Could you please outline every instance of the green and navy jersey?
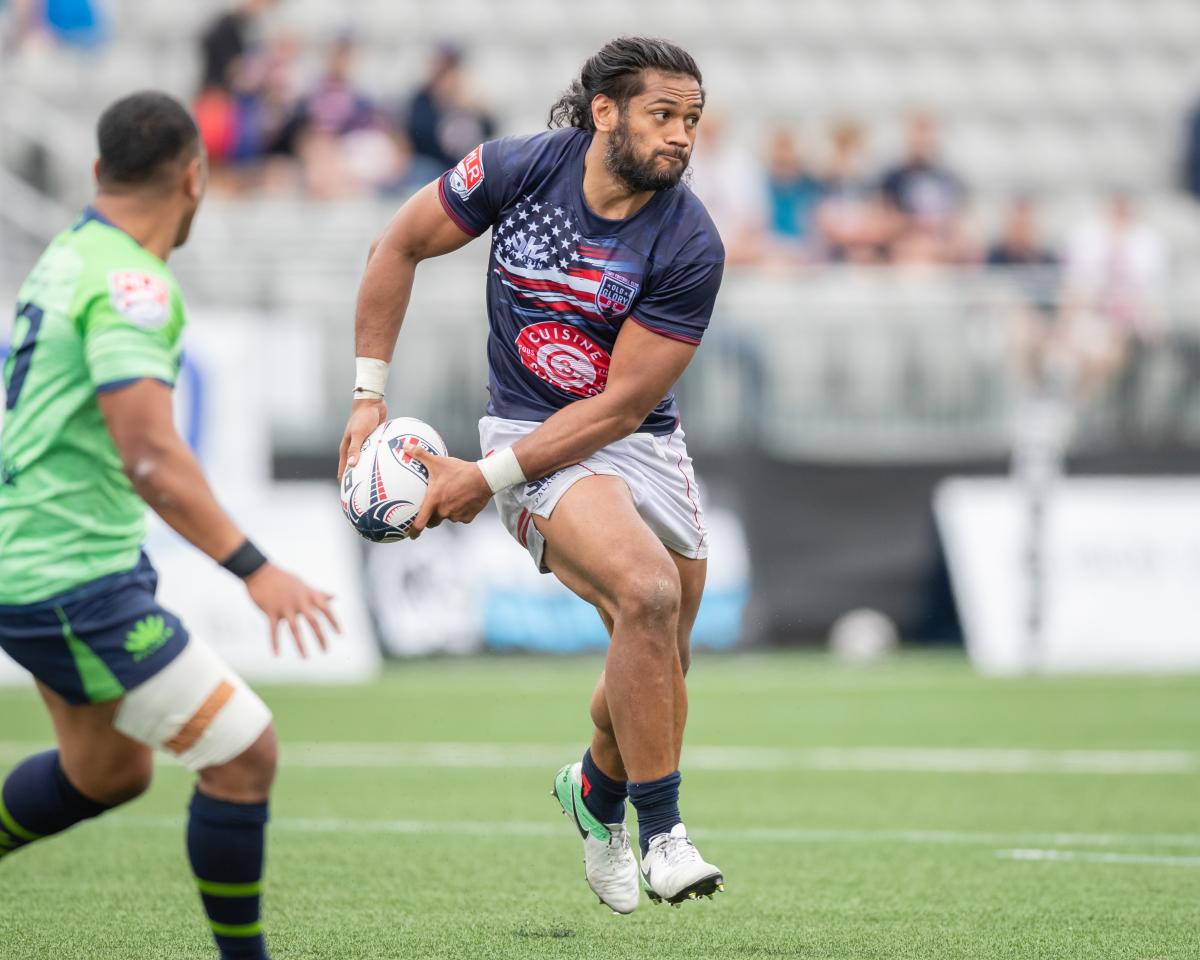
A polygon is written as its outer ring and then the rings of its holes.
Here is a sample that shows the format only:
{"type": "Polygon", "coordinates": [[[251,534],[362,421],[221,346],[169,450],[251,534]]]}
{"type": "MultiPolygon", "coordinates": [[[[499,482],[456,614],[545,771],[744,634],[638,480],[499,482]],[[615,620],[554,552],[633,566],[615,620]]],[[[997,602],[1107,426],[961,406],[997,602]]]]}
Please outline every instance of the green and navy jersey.
{"type": "Polygon", "coordinates": [[[185,311],[177,283],[165,263],[90,208],[74,227],[55,237],[20,288],[9,354],[4,365],[5,411],[0,436],[0,604],[32,604],[106,575],[134,568],[145,533],[145,506],[130,484],[99,408],[96,394],[149,377],[173,386],[178,373],[185,311]]]}

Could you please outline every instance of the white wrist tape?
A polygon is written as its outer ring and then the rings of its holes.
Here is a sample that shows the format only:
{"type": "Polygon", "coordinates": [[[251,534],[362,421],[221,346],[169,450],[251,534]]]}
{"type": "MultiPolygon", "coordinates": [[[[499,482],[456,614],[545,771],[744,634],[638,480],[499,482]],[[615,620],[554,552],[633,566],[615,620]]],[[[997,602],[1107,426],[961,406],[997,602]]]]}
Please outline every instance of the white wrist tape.
{"type": "Polygon", "coordinates": [[[355,391],[364,391],[377,394],[381,397],[384,395],[390,366],[389,362],[375,358],[367,357],[355,357],[356,368],[355,391]]]}
{"type": "Polygon", "coordinates": [[[497,452],[476,462],[491,490],[495,494],[506,488],[519,484],[525,484],[527,480],[511,446],[497,452]]]}

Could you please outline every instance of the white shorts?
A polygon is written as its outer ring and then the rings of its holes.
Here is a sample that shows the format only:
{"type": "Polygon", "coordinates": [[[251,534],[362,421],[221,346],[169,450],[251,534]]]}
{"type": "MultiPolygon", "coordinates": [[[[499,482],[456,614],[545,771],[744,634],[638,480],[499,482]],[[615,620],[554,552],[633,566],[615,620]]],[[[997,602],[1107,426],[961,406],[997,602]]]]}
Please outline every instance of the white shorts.
{"type": "MultiPolygon", "coordinates": [[[[545,478],[503,490],[494,498],[505,528],[527,550],[541,573],[549,573],[543,562],[545,542],[532,517],[549,518],[564,493],[579,480],[594,475],[616,476],[626,481],[639,515],[665,546],[686,558],[703,559],[708,556],[708,539],[691,459],[686,452],[683,429],[677,428],[671,435],[662,437],[640,432],[608,445],[577,464],[566,467],[545,478]]],[[[538,427],[541,423],[486,416],[479,421],[481,448],[485,456],[492,451],[507,448],[538,427]]]]}

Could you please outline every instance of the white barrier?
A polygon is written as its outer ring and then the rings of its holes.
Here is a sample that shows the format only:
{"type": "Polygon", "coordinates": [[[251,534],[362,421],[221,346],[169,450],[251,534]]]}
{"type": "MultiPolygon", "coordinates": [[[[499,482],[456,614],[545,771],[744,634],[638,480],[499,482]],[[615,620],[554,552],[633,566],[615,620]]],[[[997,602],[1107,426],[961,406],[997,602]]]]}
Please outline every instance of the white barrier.
{"type": "Polygon", "coordinates": [[[981,671],[997,675],[1025,672],[1162,672],[1200,669],[1200,479],[1068,478],[1053,487],[1046,504],[1041,567],[1043,571],[1040,638],[1030,636],[1029,617],[1033,595],[1028,571],[1029,525],[1021,489],[1009,480],[951,478],[935,492],[935,511],[971,659],[981,671]]]}

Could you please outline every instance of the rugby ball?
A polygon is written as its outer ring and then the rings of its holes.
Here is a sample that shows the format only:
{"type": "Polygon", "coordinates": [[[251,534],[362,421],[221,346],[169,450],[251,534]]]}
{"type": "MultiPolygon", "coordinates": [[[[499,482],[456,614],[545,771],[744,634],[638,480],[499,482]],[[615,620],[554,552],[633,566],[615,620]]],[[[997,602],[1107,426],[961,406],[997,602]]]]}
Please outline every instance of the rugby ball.
{"type": "Polygon", "coordinates": [[[360,536],[372,542],[383,543],[406,539],[408,528],[422,504],[428,485],[428,469],[403,449],[413,440],[426,451],[439,456],[447,456],[447,447],[435,429],[419,419],[402,417],[385,421],[370,434],[362,445],[357,464],[346,469],[341,482],[341,502],[344,513],[360,536]]]}

